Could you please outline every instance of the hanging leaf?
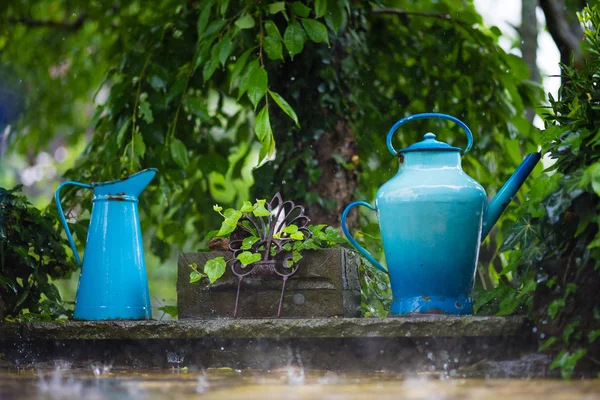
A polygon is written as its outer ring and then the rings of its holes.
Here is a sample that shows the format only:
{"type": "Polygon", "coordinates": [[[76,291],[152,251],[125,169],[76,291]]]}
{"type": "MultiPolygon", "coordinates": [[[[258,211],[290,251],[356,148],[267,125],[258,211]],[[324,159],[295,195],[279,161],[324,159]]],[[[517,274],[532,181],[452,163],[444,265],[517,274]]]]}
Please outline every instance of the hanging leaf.
{"type": "Polygon", "coordinates": [[[270,95],[279,107],[294,121],[297,127],[301,127],[300,126],[297,115],[293,109],[287,102],[283,97],[276,93],[271,91],[268,91],[270,95]]]}
{"type": "Polygon", "coordinates": [[[208,23],[210,15],[210,13],[212,5],[208,3],[205,7],[201,12],[199,16],[197,24],[197,29],[198,39],[200,42],[200,39],[204,37],[208,23]]]}
{"type": "Polygon", "coordinates": [[[233,41],[231,35],[226,35],[221,39],[220,44],[219,55],[219,60],[222,66],[224,66],[231,53],[233,45],[233,41]]]}
{"type": "MultiPolygon", "coordinates": [[[[141,117],[146,123],[150,124],[154,122],[153,114],[151,108],[150,103],[146,100],[145,99],[140,102],[139,106],[139,113],[141,117]]],[[[142,96],[139,97],[142,98],[142,96]]]]}
{"type": "Polygon", "coordinates": [[[284,36],[284,43],[288,51],[291,58],[293,59],[294,56],[302,51],[307,37],[306,34],[302,28],[298,23],[295,22],[287,26],[284,36]]]}
{"type": "Polygon", "coordinates": [[[297,16],[305,18],[309,16],[311,9],[299,1],[298,1],[291,3],[291,7],[293,11],[297,16]]]}
{"type": "Polygon", "coordinates": [[[168,77],[168,71],[163,67],[157,64],[153,64],[148,75],[148,82],[153,89],[157,91],[162,91],[166,88],[168,77]]]}
{"type": "Polygon", "coordinates": [[[326,14],[327,10],[327,0],[315,0],[314,5],[316,18],[320,18],[324,16],[326,14]]]}
{"type": "Polygon", "coordinates": [[[207,122],[211,120],[211,118],[205,105],[202,99],[198,97],[186,97],[185,103],[189,112],[193,115],[199,118],[202,122],[207,122]]]}
{"type": "Polygon", "coordinates": [[[269,139],[273,134],[270,123],[269,113],[267,108],[265,105],[259,113],[256,118],[254,128],[256,136],[261,143],[263,143],[269,139]]]}
{"type": "Polygon", "coordinates": [[[239,86],[238,101],[242,97],[247,90],[252,81],[253,76],[260,67],[259,60],[254,60],[245,68],[244,72],[241,76],[239,86]]]}
{"type": "Polygon", "coordinates": [[[185,169],[189,165],[189,161],[186,147],[184,143],[180,140],[175,138],[171,143],[170,146],[171,155],[176,164],[185,169]]]}
{"type": "Polygon", "coordinates": [[[306,32],[312,41],[317,43],[326,42],[329,46],[329,41],[327,29],[325,25],[320,22],[313,19],[302,19],[302,24],[306,32]]]}
{"type": "Polygon", "coordinates": [[[235,24],[238,28],[243,29],[248,29],[253,28],[256,24],[254,19],[251,15],[247,14],[247,15],[243,16],[236,21],[235,24]]]}
{"type": "Polygon", "coordinates": [[[264,24],[265,30],[268,36],[279,39],[281,41],[283,41],[283,39],[279,31],[279,30],[273,21],[269,20],[267,20],[264,24]]]}
{"type": "Polygon", "coordinates": [[[237,60],[235,64],[231,75],[230,84],[230,92],[233,87],[235,81],[239,76],[243,69],[250,54],[253,50],[254,49],[249,49],[243,53],[237,60]]]}
{"type": "Polygon", "coordinates": [[[279,2],[277,2],[269,4],[268,9],[269,7],[269,13],[271,14],[275,14],[277,13],[285,10],[285,2],[281,1],[279,2]]]}
{"type": "Polygon", "coordinates": [[[134,152],[141,158],[143,158],[145,154],[146,148],[142,135],[138,132],[135,133],[134,142],[134,152]]]}
{"type": "Polygon", "coordinates": [[[131,122],[131,118],[129,118],[121,127],[119,130],[117,137],[117,142],[119,146],[121,146],[125,133],[127,132],[131,122]]]}
{"type": "Polygon", "coordinates": [[[269,59],[272,60],[276,60],[283,59],[283,54],[282,50],[283,50],[282,44],[280,40],[274,37],[270,36],[266,36],[263,40],[263,45],[269,59]]]}
{"type": "Polygon", "coordinates": [[[265,96],[267,90],[268,82],[268,78],[267,73],[263,67],[260,67],[253,70],[252,73],[249,77],[249,81],[247,89],[248,98],[250,99],[255,108],[260,100],[265,96]]]}

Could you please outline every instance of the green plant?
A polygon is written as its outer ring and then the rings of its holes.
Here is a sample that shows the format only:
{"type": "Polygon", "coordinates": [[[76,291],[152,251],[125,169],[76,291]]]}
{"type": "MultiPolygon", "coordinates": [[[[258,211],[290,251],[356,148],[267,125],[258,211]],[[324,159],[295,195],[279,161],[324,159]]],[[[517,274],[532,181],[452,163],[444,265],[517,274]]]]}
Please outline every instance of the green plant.
{"type": "Polygon", "coordinates": [[[70,316],[72,312],[64,307],[58,290],[51,280],[69,277],[77,267],[72,258],[68,256],[55,224],[57,220],[54,216],[43,213],[29,204],[26,198],[20,194],[21,185],[9,190],[0,187],[0,316],[18,317],[25,309],[29,312],[21,315],[21,319],[53,319],[62,316],[70,316]]]}
{"type": "Polygon", "coordinates": [[[232,241],[230,247],[237,242],[236,249],[243,250],[235,258],[226,259],[221,256],[208,260],[201,273],[196,264],[191,264],[190,283],[194,283],[205,277],[212,283],[223,276],[228,263],[239,261],[244,268],[263,259],[274,258],[281,252],[286,256],[280,259],[285,268],[291,268],[302,259],[301,250],[315,250],[334,247],[346,242],[337,229],[322,224],[318,225],[299,226],[293,222],[301,220],[308,221],[304,215],[295,208],[285,210],[285,203],[281,203],[282,220],[277,219],[275,211],[271,211],[265,207],[266,199],[258,200],[253,204],[246,200],[240,209],[229,208],[223,212],[223,208],[217,204],[212,208],[223,217],[221,228],[217,231],[209,232],[208,237],[226,238],[232,241]],[[269,232],[272,232],[273,242],[269,238],[269,232]]]}
{"type": "Polygon", "coordinates": [[[571,65],[561,65],[563,82],[558,100],[550,97],[551,109],[544,115],[545,127],[541,134],[542,151],[556,161],[544,173],[535,179],[528,194],[528,201],[522,204],[518,211],[518,222],[513,225],[500,251],[507,251],[509,263],[499,275],[513,279],[480,298],[479,306],[489,305],[495,298],[501,298],[495,310],[501,314],[508,314],[524,308],[535,322],[534,331],[540,341],[540,349],[557,354],[549,368],[559,368],[564,378],[570,378],[579,364],[583,370],[598,370],[600,362],[600,304],[596,301],[600,287],[600,75],[600,6],[585,8],[578,16],[586,29],[583,47],[587,60],[581,70],[571,65]]]}

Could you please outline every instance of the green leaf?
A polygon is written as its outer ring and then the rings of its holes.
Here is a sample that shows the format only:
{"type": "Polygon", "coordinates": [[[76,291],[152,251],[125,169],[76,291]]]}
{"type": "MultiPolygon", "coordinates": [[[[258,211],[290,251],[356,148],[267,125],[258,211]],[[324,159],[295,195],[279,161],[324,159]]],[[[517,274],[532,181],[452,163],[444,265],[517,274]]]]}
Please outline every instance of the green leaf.
{"type": "Polygon", "coordinates": [[[260,260],[261,258],[261,254],[259,253],[253,253],[248,251],[244,251],[236,257],[244,266],[254,263],[260,260]]]}
{"type": "Polygon", "coordinates": [[[270,211],[266,209],[265,204],[266,204],[266,200],[257,200],[257,202],[254,206],[254,209],[253,214],[258,217],[267,217],[271,215],[270,211]]]}
{"type": "Polygon", "coordinates": [[[216,20],[210,23],[207,29],[206,28],[205,38],[206,40],[210,40],[212,39],[219,34],[222,28],[227,24],[227,20],[223,19],[224,20],[216,20]]]}
{"type": "Polygon", "coordinates": [[[231,35],[227,35],[222,38],[220,42],[219,56],[219,60],[222,66],[224,66],[231,53],[233,45],[233,41],[231,35]]]}
{"type": "Polygon", "coordinates": [[[177,318],[178,316],[178,306],[162,306],[157,309],[162,312],[169,315],[173,318],[177,318]]]}
{"type": "Polygon", "coordinates": [[[560,368],[563,379],[569,379],[574,371],[578,361],[587,353],[587,349],[580,348],[573,352],[572,355],[569,351],[564,350],[557,355],[552,362],[548,368],[552,369],[560,368]]]}
{"type": "Polygon", "coordinates": [[[244,201],[241,209],[239,210],[243,213],[248,213],[253,211],[254,207],[251,202],[247,201],[244,201]]]}
{"type": "Polygon", "coordinates": [[[221,0],[220,13],[220,14],[224,16],[226,13],[229,3],[230,0],[221,0]]]}
{"type": "Polygon", "coordinates": [[[144,121],[148,124],[152,124],[154,122],[152,110],[151,110],[149,101],[143,100],[142,100],[139,105],[139,111],[140,115],[144,121]]]}
{"type": "Polygon", "coordinates": [[[243,239],[241,249],[244,250],[250,250],[254,244],[260,240],[258,237],[254,236],[250,236],[243,239]]]}
{"type": "Polygon", "coordinates": [[[293,256],[293,262],[296,263],[302,259],[302,256],[300,252],[296,250],[294,250],[292,254],[293,256]]]}
{"type": "Polygon", "coordinates": [[[265,96],[267,90],[268,82],[268,78],[266,70],[262,67],[261,67],[254,70],[252,74],[249,78],[250,80],[247,89],[247,94],[252,103],[255,108],[260,100],[265,96]]]}
{"type": "Polygon", "coordinates": [[[275,14],[277,13],[285,10],[285,2],[281,1],[277,2],[276,2],[269,4],[268,8],[270,14],[275,14]]]}
{"type": "Polygon", "coordinates": [[[248,29],[253,28],[256,24],[254,19],[251,15],[247,14],[239,18],[235,23],[236,26],[241,29],[248,29]]]}
{"type": "Polygon", "coordinates": [[[219,230],[216,235],[220,237],[225,237],[232,233],[237,227],[237,224],[242,215],[240,211],[229,208],[224,213],[225,218],[219,230]]]}
{"type": "Polygon", "coordinates": [[[272,138],[273,134],[270,123],[269,113],[266,105],[259,113],[255,121],[254,128],[255,133],[257,138],[262,144],[269,143],[272,138]]]}
{"type": "Polygon", "coordinates": [[[148,78],[148,82],[153,89],[157,91],[161,91],[165,89],[167,84],[168,76],[168,71],[163,67],[157,64],[153,64],[149,71],[148,78]]]}
{"type": "Polygon", "coordinates": [[[216,70],[218,66],[219,62],[219,58],[215,56],[212,56],[204,66],[203,71],[203,81],[206,82],[210,79],[216,70]]]}
{"type": "Polygon", "coordinates": [[[292,233],[290,236],[291,239],[296,240],[302,240],[304,239],[304,235],[303,232],[299,231],[298,232],[292,233]]]}
{"type": "Polygon", "coordinates": [[[279,30],[273,21],[267,20],[264,24],[265,30],[268,36],[279,39],[281,41],[283,41],[283,39],[279,31],[279,30]]]}
{"type": "Polygon", "coordinates": [[[301,127],[300,126],[297,115],[293,109],[287,102],[283,97],[276,93],[269,90],[270,95],[278,106],[294,121],[297,127],[301,127]]]}
{"type": "Polygon", "coordinates": [[[176,164],[185,169],[189,164],[189,162],[186,145],[180,140],[175,138],[171,141],[170,148],[171,155],[176,164]]]}
{"type": "Polygon", "coordinates": [[[301,53],[302,51],[307,37],[306,34],[302,28],[298,23],[295,22],[287,26],[284,36],[284,44],[288,50],[289,54],[292,59],[297,54],[301,53]]]}
{"type": "Polygon", "coordinates": [[[300,17],[307,17],[310,13],[311,9],[299,1],[297,1],[290,4],[290,5],[294,13],[300,17]]]}
{"type": "Polygon", "coordinates": [[[247,65],[240,79],[239,87],[238,100],[246,93],[251,83],[253,77],[258,69],[260,69],[260,65],[258,60],[254,60],[247,65]]]}
{"type": "Polygon", "coordinates": [[[189,279],[190,277],[189,283],[194,283],[200,280],[204,277],[207,276],[203,274],[196,271],[191,271],[189,279]]]}
{"type": "Polygon", "coordinates": [[[123,141],[124,136],[128,130],[129,127],[131,122],[131,118],[129,118],[121,127],[117,135],[117,142],[119,146],[121,146],[123,141]]]}
{"type": "Polygon", "coordinates": [[[195,97],[186,97],[185,103],[187,107],[189,112],[199,118],[202,122],[207,122],[211,120],[211,118],[206,108],[203,103],[202,99],[195,97]]]}
{"type": "Polygon", "coordinates": [[[225,272],[226,267],[226,263],[224,257],[217,257],[213,259],[208,260],[204,267],[204,272],[208,277],[211,284],[214,283],[218,279],[222,277],[225,272]]]}
{"type": "Polygon", "coordinates": [[[292,234],[298,232],[298,226],[294,224],[291,224],[287,226],[281,231],[285,233],[292,234]]]}
{"type": "Polygon", "coordinates": [[[337,0],[329,0],[328,11],[327,16],[326,14],[325,20],[327,25],[333,32],[337,34],[339,33],[344,22],[346,18],[346,15],[343,8],[338,6],[337,0]]]}
{"type": "Polygon", "coordinates": [[[312,41],[318,43],[324,42],[329,44],[329,39],[327,29],[325,25],[320,22],[313,19],[302,19],[302,24],[306,32],[312,41]]]}
{"type": "Polygon", "coordinates": [[[142,135],[138,132],[135,134],[134,141],[134,152],[141,158],[143,158],[145,154],[146,148],[142,135]]]}
{"type": "Polygon", "coordinates": [[[201,12],[198,19],[197,24],[197,29],[198,39],[200,40],[205,35],[210,15],[212,4],[209,4],[205,6],[205,7],[201,12]]]}
{"type": "Polygon", "coordinates": [[[327,0],[315,0],[314,5],[315,10],[316,18],[320,18],[324,16],[326,14],[327,10],[327,0]]]}
{"type": "Polygon", "coordinates": [[[230,82],[230,91],[232,89],[236,79],[238,78],[243,69],[250,54],[253,50],[254,49],[249,49],[246,51],[237,59],[232,72],[230,82]]]}
{"type": "Polygon", "coordinates": [[[263,45],[265,52],[266,50],[267,55],[270,60],[276,60],[283,59],[283,47],[281,42],[279,39],[269,36],[268,36],[263,39],[263,45]]]}

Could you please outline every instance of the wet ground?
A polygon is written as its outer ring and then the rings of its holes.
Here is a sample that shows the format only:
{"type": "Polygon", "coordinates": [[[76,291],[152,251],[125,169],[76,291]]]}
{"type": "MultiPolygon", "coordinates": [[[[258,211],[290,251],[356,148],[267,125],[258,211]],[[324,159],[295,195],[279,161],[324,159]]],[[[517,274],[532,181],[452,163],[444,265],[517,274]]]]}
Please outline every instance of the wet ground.
{"type": "Polygon", "coordinates": [[[377,400],[388,399],[424,400],[483,399],[508,399],[513,400],[528,399],[559,400],[600,399],[600,380],[580,380],[568,382],[559,380],[471,379],[434,375],[403,376],[384,372],[367,374],[340,374],[324,371],[305,371],[301,368],[291,367],[274,371],[234,370],[226,368],[191,371],[184,369],[137,371],[119,371],[104,365],[93,365],[87,370],[73,370],[66,365],[54,370],[0,370],[0,400],[23,399],[175,399],[180,400],[200,398],[205,399],[259,399],[263,400],[324,399],[344,400],[361,399],[377,400]]]}

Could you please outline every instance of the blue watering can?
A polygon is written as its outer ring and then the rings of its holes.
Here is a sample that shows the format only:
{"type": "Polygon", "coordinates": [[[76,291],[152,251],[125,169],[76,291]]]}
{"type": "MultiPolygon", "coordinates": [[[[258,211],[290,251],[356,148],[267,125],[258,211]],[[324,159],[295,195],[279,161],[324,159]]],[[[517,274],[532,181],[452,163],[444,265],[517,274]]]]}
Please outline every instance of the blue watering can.
{"type": "Polygon", "coordinates": [[[60,219],[77,262],[82,264],[64,215],[59,196],[60,190],[67,185],[93,189],[93,204],[84,257],[75,304],[74,318],[75,320],[151,319],[151,310],[138,208],[138,197],[156,174],[157,169],[146,169],[129,177],[114,181],[88,184],[68,181],[61,184],[56,191],[55,197],[60,219]]]}
{"type": "Polygon", "coordinates": [[[472,133],[465,123],[452,116],[435,113],[425,113],[406,117],[394,124],[387,134],[387,147],[392,154],[399,157],[400,164],[398,173],[377,191],[374,207],[362,200],[349,204],[343,212],[341,220],[343,231],[352,245],[378,269],[389,274],[393,296],[390,315],[421,313],[472,315],[472,294],[480,245],[518,190],[540,159],[540,153],[529,154],[488,205],[485,189],[461,169],[461,153],[466,154],[472,147],[472,133]],[[392,136],[399,127],[408,122],[427,118],[442,119],[456,123],[467,135],[467,146],[464,150],[436,140],[436,135],[430,133],[424,134],[424,140],[396,152],[392,144],[392,136]],[[357,205],[363,205],[377,212],[387,266],[387,270],[352,237],[347,228],[346,220],[348,212],[357,205]]]}

